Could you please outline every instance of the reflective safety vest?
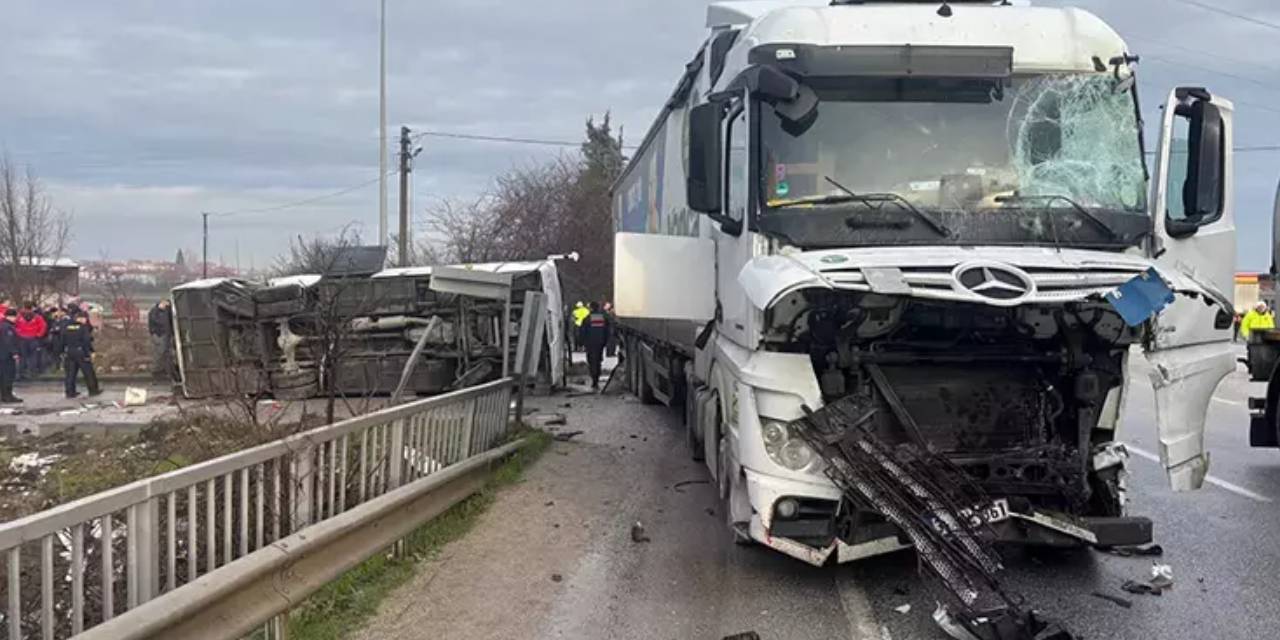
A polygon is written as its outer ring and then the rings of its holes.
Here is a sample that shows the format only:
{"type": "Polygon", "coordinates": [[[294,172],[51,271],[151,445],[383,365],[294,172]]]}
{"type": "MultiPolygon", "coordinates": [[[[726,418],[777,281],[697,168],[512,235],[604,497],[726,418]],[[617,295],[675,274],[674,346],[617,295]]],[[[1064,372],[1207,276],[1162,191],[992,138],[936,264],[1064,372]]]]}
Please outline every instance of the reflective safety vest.
{"type": "Polygon", "coordinates": [[[573,318],[575,326],[581,327],[584,321],[590,314],[590,310],[584,306],[578,306],[573,311],[573,318]]]}

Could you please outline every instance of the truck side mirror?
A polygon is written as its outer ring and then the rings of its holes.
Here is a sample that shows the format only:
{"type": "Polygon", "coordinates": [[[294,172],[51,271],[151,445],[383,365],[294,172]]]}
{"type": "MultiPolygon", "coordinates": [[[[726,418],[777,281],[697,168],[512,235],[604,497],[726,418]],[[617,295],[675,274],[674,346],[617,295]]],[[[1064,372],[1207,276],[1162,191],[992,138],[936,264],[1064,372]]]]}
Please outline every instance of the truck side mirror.
{"type": "Polygon", "coordinates": [[[688,150],[688,172],[686,178],[686,196],[688,205],[692,210],[718,217],[722,209],[722,183],[721,168],[722,132],[721,125],[724,109],[722,102],[709,102],[692,107],[689,117],[688,150]]]}
{"type": "Polygon", "coordinates": [[[1183,200],[1186,211],[1186,221],[1207,223],[1217,218],[1222,209],[1224,162],[1221,115],[1217,107],[1205,100],[1197,100],[1190,108],[1189,120],[1188,161],[1186,179],[1183,186],[1183,200]]]}

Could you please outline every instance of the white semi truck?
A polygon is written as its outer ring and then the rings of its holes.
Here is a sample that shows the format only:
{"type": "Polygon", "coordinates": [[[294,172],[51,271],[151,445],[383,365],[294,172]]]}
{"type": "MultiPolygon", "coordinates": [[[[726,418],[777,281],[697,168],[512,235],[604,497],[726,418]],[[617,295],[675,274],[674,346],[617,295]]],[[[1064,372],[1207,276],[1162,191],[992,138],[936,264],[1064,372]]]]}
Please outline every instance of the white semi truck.
{"type": "Polygon", "coordinates": [[[628,383],[643,400],[684,408],[690,451],[708,467],[719,489],[731,533],[814,564],[857,559],[898,549],[910,542],[871,505],[851,499],[824,474],[827,463],[796,434],[797,419],[838,401],[867,410],[864,425],[886,443],[914,443],[953,464],[994,499],[981,515],[1003,541],[1123,544],[1151,539],[1151,521],[1127,514],[1124,479],[1127,455],[1117,432],[1128,386],[1129,347],[1140,347],[1152,365],[1161,462],[1175,490],[1198,489],[1210,464],[1203,437],[1206,409],[1215,386],[1234,366],[1229,299],[1235,262],[1231,103],[1201,87],[1171,89],[1155,141],[1145,141],[1134,77],[1138,59],[1115,30],[1087,11],[1003,2],[760,1],[712,3],[706,15],[709,32],[615,188],[615,299],[628,383]]]}

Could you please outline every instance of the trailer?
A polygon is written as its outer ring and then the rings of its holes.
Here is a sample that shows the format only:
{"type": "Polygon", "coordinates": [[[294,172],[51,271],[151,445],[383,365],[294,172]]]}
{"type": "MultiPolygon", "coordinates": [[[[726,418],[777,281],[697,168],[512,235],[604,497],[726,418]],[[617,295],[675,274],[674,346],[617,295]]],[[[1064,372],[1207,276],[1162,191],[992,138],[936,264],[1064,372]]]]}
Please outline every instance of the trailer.
{"type": "Polygon", "coordinates": [[[1147,165],[1136,88],[1138,56],[1110,26],[1084,10],[1001,2],[762,1],[712,3],[707,10],[707,33],[612,192],[615,217],[615,305],[627,383],[641,399],[683,410],[690,456],[704,461],[722,499],[728,532],[739,542],[760,544],[815,565],[875,556],[914,544],[889,504],[848,489],[908,468],[939,474],[904,481],[973,485],[991,501],[957,506],[1005,541],[1049,545],[1138,543],[1152,538],[1151,520],[1130,514],[1125,485],[1127,453],[1119,437],[1131,347],[1141,347],[1153,365],[1161,462],[1175,490],[1198,489],[1210,466],[1202,435],[1210,396],[1236,362],[1230,341],[1235,247],[1231,102],[1199,86],[1169,91],[1151,169],[1147,165]],[[837,407],[847,432],[875,452],[917,451],[901,465],[831,478],[841,464],[823,443],[840,436],[827,407],[837,407]]]}

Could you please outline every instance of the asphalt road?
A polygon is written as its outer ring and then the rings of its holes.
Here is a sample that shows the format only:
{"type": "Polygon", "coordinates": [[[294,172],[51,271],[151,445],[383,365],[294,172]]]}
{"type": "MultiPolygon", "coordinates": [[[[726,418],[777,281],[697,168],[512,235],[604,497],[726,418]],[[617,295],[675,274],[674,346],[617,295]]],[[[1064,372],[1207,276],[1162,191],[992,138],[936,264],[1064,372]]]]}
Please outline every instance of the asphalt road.
{"type": "MultiPolygon", "coordinates": [[[[500,499],[472,536],[394,599],[395,621],[386,610],[363,637],[506,638],[517,628],[524,637],[552,638],[719,639],[730,634],[754,630],[764,639],[945,639],[930,619],[941,592],[918,573],[914,553],[907,551],[847,565],[815,568],[760,547],[733,546],[710,484],[676,484],[707,479],[706,470],[685,455],[679,416],[661,407],[642,406],[626,396],[560,397],[536,400],[535,407],[566,414],[567,424],[557,429],[584,431],[530,470],[528,483],[500,499]],[[634,543],[629,530],[634,521],[642,521],[651,542],[634,543]],[[521,543],[511,549],[493,542],[518,535],[521,543]]],[[[1195,493],[1173,494],[1157,463],[1138,454],[1130,461],[1132,512],[1152,516],[1176,584],[1161,597],[1126,594],[1118,588],[1126,580],[1147,578],[1152,559],[1116,557],[1091,550],[1049,555],[1012,552],[1006,556],[1008,586],[1024,594],[1039,609],[1066,622],[1079,638],[1179,639],[1276,637],[1280,616],[1276,597],[1280,560],[1280,450],[1250,449],[1247,442],[1249,384],[1240,370],[1221,385],[1210,412],[1208,436],[1214,483],[1195,493]],[[1131,599],[1128,609],[1090,595],[1096,590],[1131,599]]],[[[1154,409],[1144,367],[1138,366],[1122,429],[1135,452],[1155,452],[1154,409]]]]}

